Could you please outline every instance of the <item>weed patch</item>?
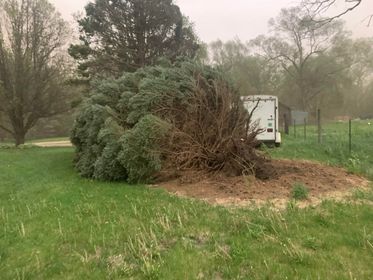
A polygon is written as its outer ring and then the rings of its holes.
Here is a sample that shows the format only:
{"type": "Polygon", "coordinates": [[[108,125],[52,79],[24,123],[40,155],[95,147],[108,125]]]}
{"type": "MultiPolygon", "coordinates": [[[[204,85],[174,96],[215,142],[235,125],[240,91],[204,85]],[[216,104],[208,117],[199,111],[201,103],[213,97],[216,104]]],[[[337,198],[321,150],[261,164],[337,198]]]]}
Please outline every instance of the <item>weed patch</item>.
{"type": "Polygon", "coordinates": [[[309,190],[304,184],[300,183],[297,183],[293,185],[292,192],[292,198],[296,200],[304,200],[308,199],[309,191],[309,190]]]}

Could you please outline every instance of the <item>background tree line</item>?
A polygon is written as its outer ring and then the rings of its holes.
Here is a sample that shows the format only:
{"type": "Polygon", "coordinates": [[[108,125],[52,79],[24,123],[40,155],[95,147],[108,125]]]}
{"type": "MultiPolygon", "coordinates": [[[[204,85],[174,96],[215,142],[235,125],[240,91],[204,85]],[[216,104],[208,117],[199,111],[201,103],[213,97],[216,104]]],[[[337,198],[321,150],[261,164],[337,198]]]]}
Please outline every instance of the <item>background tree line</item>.
{"type": "Polygon", "coordinates": [[[372,117],[373,97],[373,40],[369,38],[354,39],[349,32],[345,30],[343,21],[336,20],[326,23],[321,20],[316,22],[308,12],[299,7],[283,9],[278,17],[270,20],[269,25],[270,31],[268,35],[262,35],[249,42],[243,43],[238,39],[226,42],[218,40],[208,45],[209,56],[205,59],[223,69],[234,81],[240,91],[241,95],[256,95],[267,94],[279,96],[281,101],[295,109],[311,112],[321,109],[331,118],[337,115],[349,115],[355,117],[372,117]]]}
{"type": "MultiPolygon", "coordinates": [[[[72,32],[68,24],[47,0],[0,0],[0,136],[13,137],[17,145],[24,143],[27,133],[37,135],[51,119],[61,134],[72,125],[71,118],[62,117],[64,113],[71,117],[71,111],[89,93],[92,81],[110,77],[119,78],[124,72],[132,73],[146,66],[161,65],[166,61],[173,63],[182,57],[187,58],[217,67],[231,79],[241,95],[262,94],[278,95],[283,102],[294,108],[313,112],[317,108],[323,109],[331,117],[338,115],[351,115],[357,117],[372,116],[373,98],[372,66],[373,62],[372,39],[353,39],[339,19],[343,13],[325,19],[322,14],[336,1],[302,1],[299,7],[283,9],[277,18],[270,20],[269,25],[270,32],[244,44],[239,39],[227,42],[216,41],[206,46],[198,38],[191,23],[172,0],[91,0],[85,8],[85,14],[78,19],[79,31],[79,42],[72,43],[72,32]]],[[[354,1],[346,13],[359,5],[362,1],[354,1]]]]}

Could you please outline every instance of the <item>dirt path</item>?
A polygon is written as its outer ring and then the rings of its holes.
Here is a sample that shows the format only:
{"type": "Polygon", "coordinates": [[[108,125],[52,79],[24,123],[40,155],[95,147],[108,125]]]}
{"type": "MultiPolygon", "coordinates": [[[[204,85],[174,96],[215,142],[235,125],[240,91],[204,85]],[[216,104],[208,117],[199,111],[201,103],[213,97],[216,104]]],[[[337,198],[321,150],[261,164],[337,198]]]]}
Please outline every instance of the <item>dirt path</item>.
{"type": "Polygon", "coordinates": [[[41,142],[31,143],[34,145],[40,147],[72,147],[72,145],[70,141],[50,141],[46,142],[41,142]]]}

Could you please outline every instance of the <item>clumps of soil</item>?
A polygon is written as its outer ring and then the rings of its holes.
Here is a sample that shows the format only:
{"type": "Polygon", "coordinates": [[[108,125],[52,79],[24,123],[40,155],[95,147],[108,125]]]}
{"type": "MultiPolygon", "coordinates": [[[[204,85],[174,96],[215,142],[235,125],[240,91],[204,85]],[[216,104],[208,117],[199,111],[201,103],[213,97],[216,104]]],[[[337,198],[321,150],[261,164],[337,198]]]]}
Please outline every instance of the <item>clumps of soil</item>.
{"type": "Polygon", "coordinates": [[[352,174],[341,168],[323,165],[319,163],[304,161],[280,160],[273,160],[271,164],[276,170],[276,176],[271,177],[266,180],[259,180],[252,176],[240,176],[228,177],[224,175],[199,172],[181,172],[177,174],[173,174],[174,178],[168,177],[169,181],[157,184],[169,192],[179,196],[201,199],[213,204],[230,205],[245,205],[251,202],[258,204],[263,204],[263,202],[270,201],[285,203],[291,198],[291,194],[294,184],[301,183],[309,189],[309,202],[315,202],[315,198],[322,199],[331,196],[341,197],[345,192],[349,193],[352,189],[360,187],[365,187],[369,184],[367,180],[359,176],[352,174]]]}

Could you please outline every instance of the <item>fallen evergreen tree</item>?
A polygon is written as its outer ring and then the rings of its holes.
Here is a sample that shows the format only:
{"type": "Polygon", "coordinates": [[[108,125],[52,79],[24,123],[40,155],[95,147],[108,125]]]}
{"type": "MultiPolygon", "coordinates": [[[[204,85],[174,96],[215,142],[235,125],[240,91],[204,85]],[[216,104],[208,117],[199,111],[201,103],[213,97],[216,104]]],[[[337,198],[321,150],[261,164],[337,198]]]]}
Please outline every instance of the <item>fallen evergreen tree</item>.
{"type": "Polygon", "coordinates": [[[218,70],[189,61],[182,61],[172,65],[166,62],[161,66],[146,67],[133,73],[125,73],[121,78],[97,81],[92,84],[92,91],[89,97],[84,103],[81,111],[74,124],[71,139],[76,148],[76,167],[82,176],[102,180],[126,180],[132,183],[151,181],[160,170],[191,170],[213,172],[222,172],[230,176],[252,174],[261,179],[266,179],[273,175],[270,163],[254,148],[258,145],[255,139],[260,130],[250,123],[250,114],[245,110],[238,94],[218,70]]]}

